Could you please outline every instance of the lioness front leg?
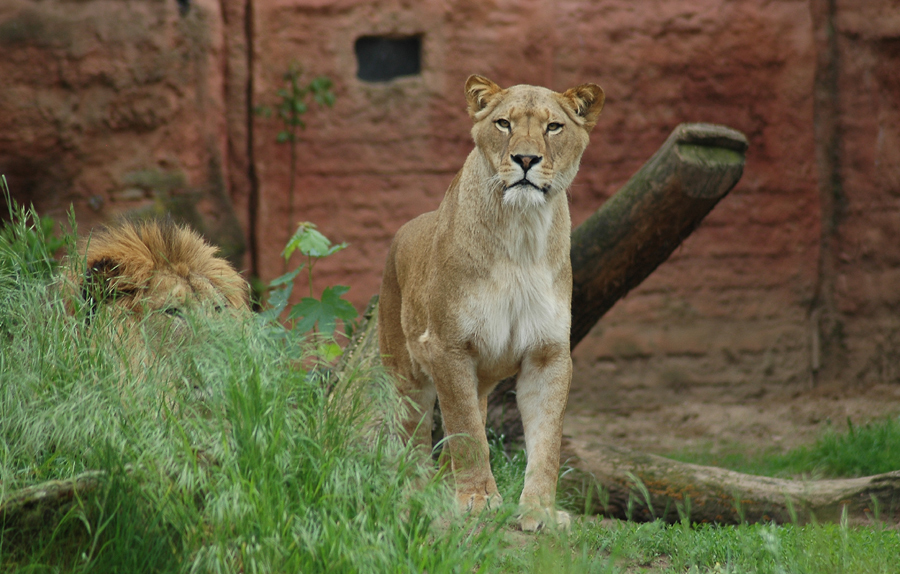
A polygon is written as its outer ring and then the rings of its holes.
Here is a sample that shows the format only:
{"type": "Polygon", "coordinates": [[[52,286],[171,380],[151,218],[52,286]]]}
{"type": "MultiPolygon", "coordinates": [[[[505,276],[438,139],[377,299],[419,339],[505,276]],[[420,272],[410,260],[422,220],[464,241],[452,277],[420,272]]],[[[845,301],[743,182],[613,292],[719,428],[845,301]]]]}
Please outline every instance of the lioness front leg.
{"type": "Polygon", "coordinates": [[[523,530],[534,531],[549,523],[567,529],[570,519],[566,512],[554,510],[558,475],[563,416],[566,406],[572,371],[571,357],[567,345],[546,346],[531,354],[524,360],[517,381],[517,402],[524,428],[527,456],[525,482],[520,501],[519,525],[523,530]]]}
{"type": "Polygon", "coordinates": [[[456,485],[456,496],[461,510],[479,512],[485,507],[495,508],[503,503],[490,467],[489,450],[478,392],[478,385],[474,365],[470,357],[452,357],[449,352],[447,357],[434,365],[435,381],[447,443],[451,458],[451,466],[456,485]]]}

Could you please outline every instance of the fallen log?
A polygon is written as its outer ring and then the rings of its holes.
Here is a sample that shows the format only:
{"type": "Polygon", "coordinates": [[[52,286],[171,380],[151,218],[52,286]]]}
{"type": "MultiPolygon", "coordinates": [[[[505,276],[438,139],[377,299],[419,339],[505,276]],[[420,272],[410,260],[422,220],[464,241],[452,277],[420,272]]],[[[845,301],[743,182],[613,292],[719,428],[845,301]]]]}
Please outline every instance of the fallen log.
{"type": "Polygon", "coordinates": [[[767,522],[785,523],[836,522],[845,517],[850,520],[900,520],[900,471],[860,478],[817,480],[791,480],[748,475],[719,468],[683,463],[653,455],[634,452],[626,448],[586,442],[575,438],[565,438],[560,462],[566,470],[560,484],[560,491],[581,500],[587,512],[622,519],[645,521],[658,519],[670,523],[679,522],[733,524],[767,522]]]}
{"type": "Polygon", "coordinates": [[[89,495],[102,486],[108,474],[101,471],[89,471],[66,480],[53,480],[12,492],[6,497],[0,500],[0,538],[24,539],[36,532],[52,530],[69,510],[78,504],[79,500],[89,495]]]}
{"type": "MultiPolygon", "coordinates": [[[[754,476],[718,468],[678,462],[658,456],[634,452],[626,448],[586,442],[575,438],[565,438],[562,446],[560,493],[576,499],[587,514],[599,514],[624,520],[732,524],[767,522],[785,523],[836,522],[844,518],[855,521],[878,519],[889,521],[900,521],[900,471],[860,478],[803,481],[754,476]]],[[[0,533],[17,538],[54,527],[68,510],[102,486],[107,477],[105,472],[91,471],[67,480],[50,481],[12,493],[0,502],[0,533]]]]}

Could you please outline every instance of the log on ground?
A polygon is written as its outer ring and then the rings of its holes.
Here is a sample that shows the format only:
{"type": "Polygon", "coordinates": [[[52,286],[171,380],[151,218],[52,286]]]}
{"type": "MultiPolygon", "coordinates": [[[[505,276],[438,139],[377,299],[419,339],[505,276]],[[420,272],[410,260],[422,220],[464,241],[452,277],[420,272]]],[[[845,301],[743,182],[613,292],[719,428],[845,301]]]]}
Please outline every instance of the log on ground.
{"type": "Polygon", "coordinates": [[[565,438],[561,457],[561,466],[567,469],[560,484],[560,490],[583,501],[587,512],[622,519],[644,521],[659,519],[671,523],[688,520],[694,523],[738,524],[743,523],[774,522],[778,523],[837,522],[845,516],[852,520],[880,519],[895,522],[900,519],[900,471],[860,478],[816,480],[792,480],[749,475],[720,468],[684,463],[658,456],[636,452],[626,448],[587,442],[576,438],[565,438]]]}
{"type": "Polygon", "coordinates": [[[88,471],[70,479],[49,481],[15,491],[0,500],[0,540],[5,539],[18,542],[37,532],[53,530],[65,514],[83,498],[87,497],[103,486],[108,474],[102,471],[88,471]]]}

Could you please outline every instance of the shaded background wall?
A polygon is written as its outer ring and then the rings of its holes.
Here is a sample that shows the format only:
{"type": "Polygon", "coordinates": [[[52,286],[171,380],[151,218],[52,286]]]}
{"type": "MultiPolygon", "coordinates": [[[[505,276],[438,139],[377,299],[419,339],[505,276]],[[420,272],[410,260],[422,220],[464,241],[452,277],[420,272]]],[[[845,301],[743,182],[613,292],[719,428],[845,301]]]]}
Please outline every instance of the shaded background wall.
{"type": "Polygon", "coordinates": [[[575,351],[578,378],[602,377],[624,385],[735,385],[761,379],[785,384],[837,378],[847,382],[900,382],[900,10],[892,0],[730,0],[445,0],[305,0],[42,0],[0,0],[0,166],[16,198],[33,201],[42,212],[60,217],[72,202],[82,230],[129,210],[173,211],[218,243],[249,274],[268,280],[282,273],[280,251],[297,221],[312,220],[332,240],[349,242],[351,247],[317,266],[317,287],[337,283],[353,286],[348,295],[359,308],[377,291],[389,240],[402,222],[435,207],[472,146],[462,88],[469,73],[482,73],[501,84],[534,83],[561,90],[589,80],[604,87],[608,101],[571,192],[573,223],[579,224],[636,171],[681,121],[717,122],[743,131],[751,142],[744,178],[679,250],[642,285],[614,308],[575,351]],[[296,192],[289,201],[289,146],[276,143],[280,122],[253,114],[255,106],[277,104],[283,74],[294,61],[311,77],[327,74],[335,83],[336,103],[332,109],[311,109],[299,139],[296,192]],[[356,40],[371,36],[419,41],[420,71],[388,81],[360,80],[356,40]]]}

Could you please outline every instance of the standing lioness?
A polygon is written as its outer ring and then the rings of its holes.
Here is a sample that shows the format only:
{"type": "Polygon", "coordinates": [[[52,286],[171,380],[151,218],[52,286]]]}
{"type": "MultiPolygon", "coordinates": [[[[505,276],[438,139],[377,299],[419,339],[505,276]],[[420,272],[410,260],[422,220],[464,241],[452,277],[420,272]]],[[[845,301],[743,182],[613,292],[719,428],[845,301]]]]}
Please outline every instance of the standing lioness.
{"type": "Polygon", "coordinates": [[[379,338],[385,365],[396,374],[400,391],[419,407],[404,420],[405,431],[418,444],[429,449],[435,396],[439,397],[460,506],[475,510],[501,502],[489,463],[485,424],[488,394],[499,380],[518,373],[517,400],[523,421],[528,461],[524,488],[520,500],[520,527],[533,531],[548,521],[568,525],[568,514],[554,510],[562,424],[571,378],[569,342],[572,281],[567,190],[578,170],[580,159],[603,106],[604,94],[599,85],[585,84],[562,93],[524,84],[504,89],[484,77],[472,75],[465,84],[468,111],[474,122],[472,133],[476,145],[436,211],[419,216],[399,229],[388,256],[380,295],[379,338]]]}

